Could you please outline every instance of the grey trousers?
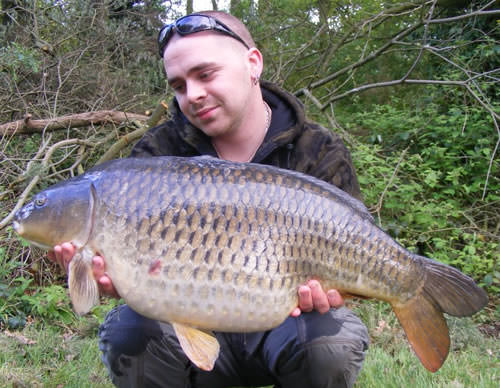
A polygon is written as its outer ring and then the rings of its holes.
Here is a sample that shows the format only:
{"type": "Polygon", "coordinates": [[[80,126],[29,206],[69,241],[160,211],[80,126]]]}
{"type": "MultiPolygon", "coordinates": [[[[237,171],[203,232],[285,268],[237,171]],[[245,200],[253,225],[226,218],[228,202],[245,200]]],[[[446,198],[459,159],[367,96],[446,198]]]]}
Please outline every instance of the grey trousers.
{"type": "Polygon", "coordinates": [[[113,383],[118,387],[212,388],[235,387],[256,387],[270,385],[281,388],[352,387],[362,366],[369,341],[367,330],[359,318],[346,308],[334,309],[323,315],[316,312],[304,313],[297,318],[288,317],[279,327],[269,331],[256,333],[215,333],[221,347],[220,354],[212,371],[208,372],[200,370],[189,361],[181,349],[171,325],[151,320],[136,313],[127,306],[123,305],[111,311],[99,330],[99,347],[102,352],[102,359],[108,370],[113,383]]]}

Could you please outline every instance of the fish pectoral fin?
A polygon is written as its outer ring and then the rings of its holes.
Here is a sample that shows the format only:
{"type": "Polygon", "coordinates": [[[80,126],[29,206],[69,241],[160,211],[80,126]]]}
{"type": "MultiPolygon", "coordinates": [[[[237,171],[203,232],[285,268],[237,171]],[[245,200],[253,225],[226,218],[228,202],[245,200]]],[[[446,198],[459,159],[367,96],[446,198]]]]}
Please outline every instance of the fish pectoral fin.
{"type": "Polygon", "coordinates": [[[180,344],[187,357],[198,367],[203,370],[209,371],[213,369],[215,362],[218,357],[220,348],[218,341],[213,334],[208,333],[179,323],[171,323],[174,329],[180,344]]]}
{"type": "Polygon", "coordinates": [[[95,305],[99,303],[99,292],[97,282],[94,277],[91,266],[91,260],[85,259],[86,255],[78,252],[71,261],[69,265],[69,289],[70,297],[72,302],[73,308],[77,314],[82,315],[88,312],[95,305]]]}
{"type": "Polygon", "coordinates": [[[425,294],[418,294],[417,296],[401,306],[393,306],[394,311],[405,331],[407,338],[416,354],[426,369],[432,372],[437,371],[443,364],[448,354],[450,343],[449,333],[446,321],[441,311],[433,300],[425,297],[425,294]]]}

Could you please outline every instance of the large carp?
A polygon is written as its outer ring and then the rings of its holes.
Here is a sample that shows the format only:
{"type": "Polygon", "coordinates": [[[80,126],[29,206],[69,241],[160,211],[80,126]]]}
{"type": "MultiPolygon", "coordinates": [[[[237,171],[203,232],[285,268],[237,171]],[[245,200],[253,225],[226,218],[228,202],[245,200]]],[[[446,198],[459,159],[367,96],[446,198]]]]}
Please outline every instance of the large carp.
{"type": "Polygon", "coordinates": [[[306,175],[269,166],[229,162],[207,157],[190,158],[157,157],[120,159],[99,165],[80,176],[60,183],[41,192],[17,213],[14,228],[24,238],[46,249],[66,241],[72,242],[78,250],[69,267],[69,290],[75,312],[86,313],[98,300],[98,288],[91,269],[91,259],[97,252],[105,258],[106,270],[119,294],[132,309],[147,317],[172,323],[182,347],[190,359],[201,368],[211,370],[218,355],[218,342],[207,330],[249,332],[270,329],[280,324],[297,304],[297,286],[312,278],[318,279],[326,289],[335,288],[346,294],[380,299],[390,303],[403,327],[414,350],[425,367],[433,372],[439,369],[447,356],[450,340],[443,312],[455,316],[469,316],[487,304],[487,295],[472,280],[454,268],[409,252],[376,226],[364,205],[334,186],[306,175]]]}

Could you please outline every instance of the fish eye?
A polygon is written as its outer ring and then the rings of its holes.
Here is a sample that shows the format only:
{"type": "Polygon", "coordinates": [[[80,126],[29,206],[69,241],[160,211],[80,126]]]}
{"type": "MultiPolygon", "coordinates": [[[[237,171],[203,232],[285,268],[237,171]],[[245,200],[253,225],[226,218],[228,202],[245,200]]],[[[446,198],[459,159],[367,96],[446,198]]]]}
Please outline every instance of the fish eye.
{"type": "Polygon", "coordinates": [[[47,201],[47,197],[45,196],[38,196],[35,200],[35,205],[38,207],[42,207],[47,201]]]}

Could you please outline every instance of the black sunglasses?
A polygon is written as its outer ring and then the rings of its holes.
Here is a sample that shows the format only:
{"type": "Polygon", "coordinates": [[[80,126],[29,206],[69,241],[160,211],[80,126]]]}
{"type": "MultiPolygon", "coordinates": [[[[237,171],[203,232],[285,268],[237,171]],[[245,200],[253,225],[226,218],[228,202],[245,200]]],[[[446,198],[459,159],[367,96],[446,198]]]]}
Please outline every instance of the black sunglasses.
{"type": "Polygon", "coordinates": [[[159,55],[163,58],[163,52],[169,41],[175,32],[183,36],[198,32],[212,30],[220,32],[233,38],[239,41],[248,49],[250,48],[244,40],[236,34],[228,27],[223,23],[211,16],[199,14],[191,14],[178,19],[175,22],[165,26],[160,31],[158,37],[159,55]]]}

